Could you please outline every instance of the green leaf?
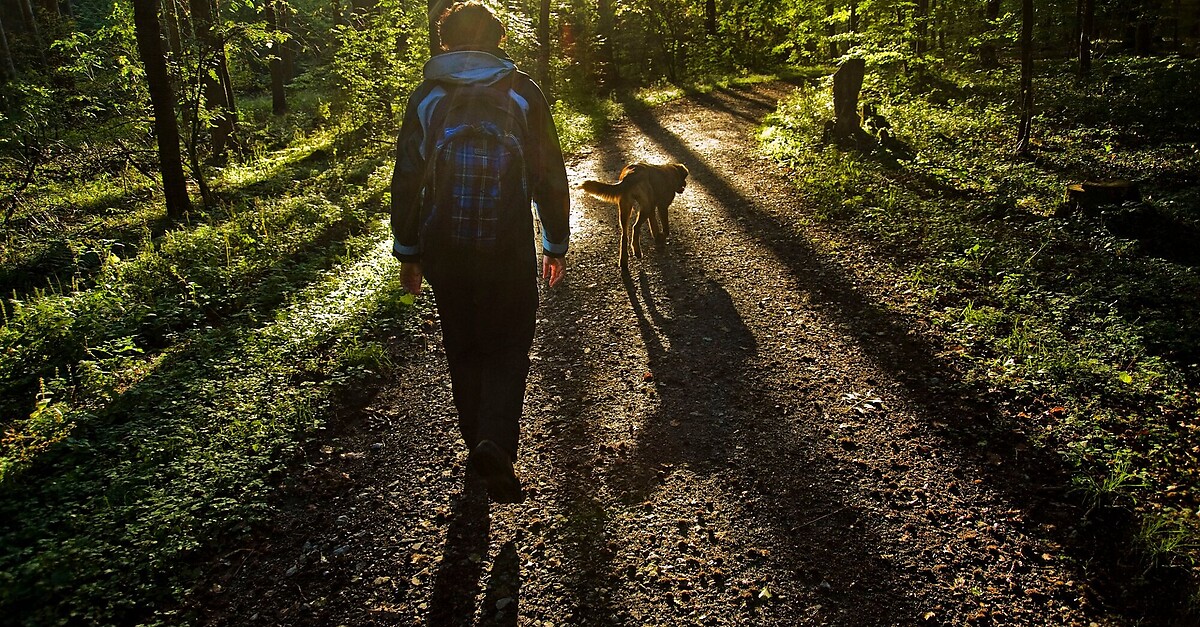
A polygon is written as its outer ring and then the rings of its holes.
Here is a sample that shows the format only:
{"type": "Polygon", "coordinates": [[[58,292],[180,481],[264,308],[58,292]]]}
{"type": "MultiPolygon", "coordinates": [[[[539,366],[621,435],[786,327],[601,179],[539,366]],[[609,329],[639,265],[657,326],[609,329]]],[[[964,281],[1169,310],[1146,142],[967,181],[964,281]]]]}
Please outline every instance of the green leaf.
{"type": "Polygon", "coordinates": [[[1126,371],[1121,371],[1118,375],[1119,380],[1123,383],[1127,384],[1131,384],[1133,382],[1133,378],[1131,374],[1126,371]]]}

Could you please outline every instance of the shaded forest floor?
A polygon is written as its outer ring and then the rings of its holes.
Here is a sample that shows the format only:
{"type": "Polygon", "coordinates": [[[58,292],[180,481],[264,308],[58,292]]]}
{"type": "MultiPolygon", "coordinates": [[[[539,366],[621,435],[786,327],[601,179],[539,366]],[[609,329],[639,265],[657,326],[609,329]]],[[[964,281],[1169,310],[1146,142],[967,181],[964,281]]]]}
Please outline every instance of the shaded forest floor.
{"type": "Polygon", "coordinates": [[[877,260],[871,243],[797,218],[819,210],[758,147],[758,124],[793,87],[776,82],[754,88],[719,90],[633,114],[593,150],[568,164],[572,184],[588,178],[611,180],[628,160],[679,161],[692,170],[688,188],[672,206],[672,240],[664,251],[650,244],[624,277],[616,267],[616,208],[576,194],[573,211],[574,233],[566,286],[543,292],[518,468],[531,496],[523,506],[489,506],[480,485],[466,477],[437,325],[425,299],[422,333],[394,341],[395,381],[347,415],[305,453],[268,529],[220,558],[191,608],[212,625],[793,625],[1016,624],[1115,625],[1171,622],[1181,600],[1171,585],[1130,587],[1142,571],[1131,556],[1130,524],[1090,517],[1058,455],[1030,439],[996,396],[966,380],[930,320],[898,312],[897,279],[877,260]]]}

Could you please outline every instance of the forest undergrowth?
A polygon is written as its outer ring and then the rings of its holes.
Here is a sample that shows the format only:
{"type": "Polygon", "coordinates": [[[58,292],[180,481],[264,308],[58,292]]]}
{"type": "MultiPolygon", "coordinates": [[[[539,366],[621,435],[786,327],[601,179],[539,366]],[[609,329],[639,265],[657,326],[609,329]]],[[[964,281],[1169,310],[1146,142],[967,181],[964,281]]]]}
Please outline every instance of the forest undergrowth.
{"type": "Polygon", "coordinates": [[[921,73],[868,72],[862,99],[879,104],[892,138],[860,150],[843,150],[822,142],[823,123],[833,117],[829,82],[801,88],[765,125],[760,140],[815,208],[814,219],[876,248],[884,275],[900,277],[887,307],[930,323],[979,395],[998,403],[1012,427],[1038,445],[1057,452],[1074,470],[1075,495],[1087,504],[1101,534],[1106,522],[1121,521],[1133,530],[1147,575],[1200,582],[1200,327],[1200,261],[1193,252],[1200,227],[1200,111],[1191,105],[1188,86],[1200,79],[1200,62],[1173,58],[1110,61],[1087,81],[1075,80],[1067,63],[1047,61],[1038,77],[1040,102],[1032,158],[1014,156],[1017,114],[1010,105],[1017,79],[1012,70],[921,73]],[[1115,179],[1136,181],[1143,199],[1084,214],[1064,206],[1064,187],[1075,182],[1115,179]]]}

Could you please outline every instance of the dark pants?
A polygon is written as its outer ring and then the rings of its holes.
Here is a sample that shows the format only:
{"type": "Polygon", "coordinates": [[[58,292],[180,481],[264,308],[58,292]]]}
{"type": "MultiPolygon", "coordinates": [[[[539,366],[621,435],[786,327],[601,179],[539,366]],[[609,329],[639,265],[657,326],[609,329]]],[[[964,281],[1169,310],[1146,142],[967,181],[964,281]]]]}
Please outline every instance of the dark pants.
{"type": "Polygon", "coordinates": [[[490,439],[516,459],[519,436],[519,424],[530,363],[529,354],[534,335],[538,298],[536,274],[525,271],[510,273],[455,273],[439,278],[430,278],[440,319],[460,428],[466,445],[472,450],[480,440],[490,439]]]}

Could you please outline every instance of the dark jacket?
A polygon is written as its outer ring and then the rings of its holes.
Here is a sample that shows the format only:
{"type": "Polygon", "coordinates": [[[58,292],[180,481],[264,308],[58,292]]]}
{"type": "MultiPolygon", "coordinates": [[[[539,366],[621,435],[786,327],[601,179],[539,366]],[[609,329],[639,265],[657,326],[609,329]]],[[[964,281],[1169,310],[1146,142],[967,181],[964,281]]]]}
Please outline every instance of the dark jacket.
{"type": "Polygon", "coordinates": [[[396,162],[391,185],[391,226],[394,238],[393,255],[401,261],[421,261],[419,237],[422,206],[421,200],[425,161],[424,148],[425,130],[435,105],[446,93],[445,87],[460,84],[490,85],[514,75],[510,93],[525,112],[528,128],[523,147],[527,166],[529,187],[542,226],[544,255],[563,256],[567,252],[569,240],[569,192],[564,164],[551,111],[539,87],[498,51],[494,54],[480,51],[457,51],[438,55],[430,59],[424,67],[424,80],[410,96],[397,142],[396,162]]]}

